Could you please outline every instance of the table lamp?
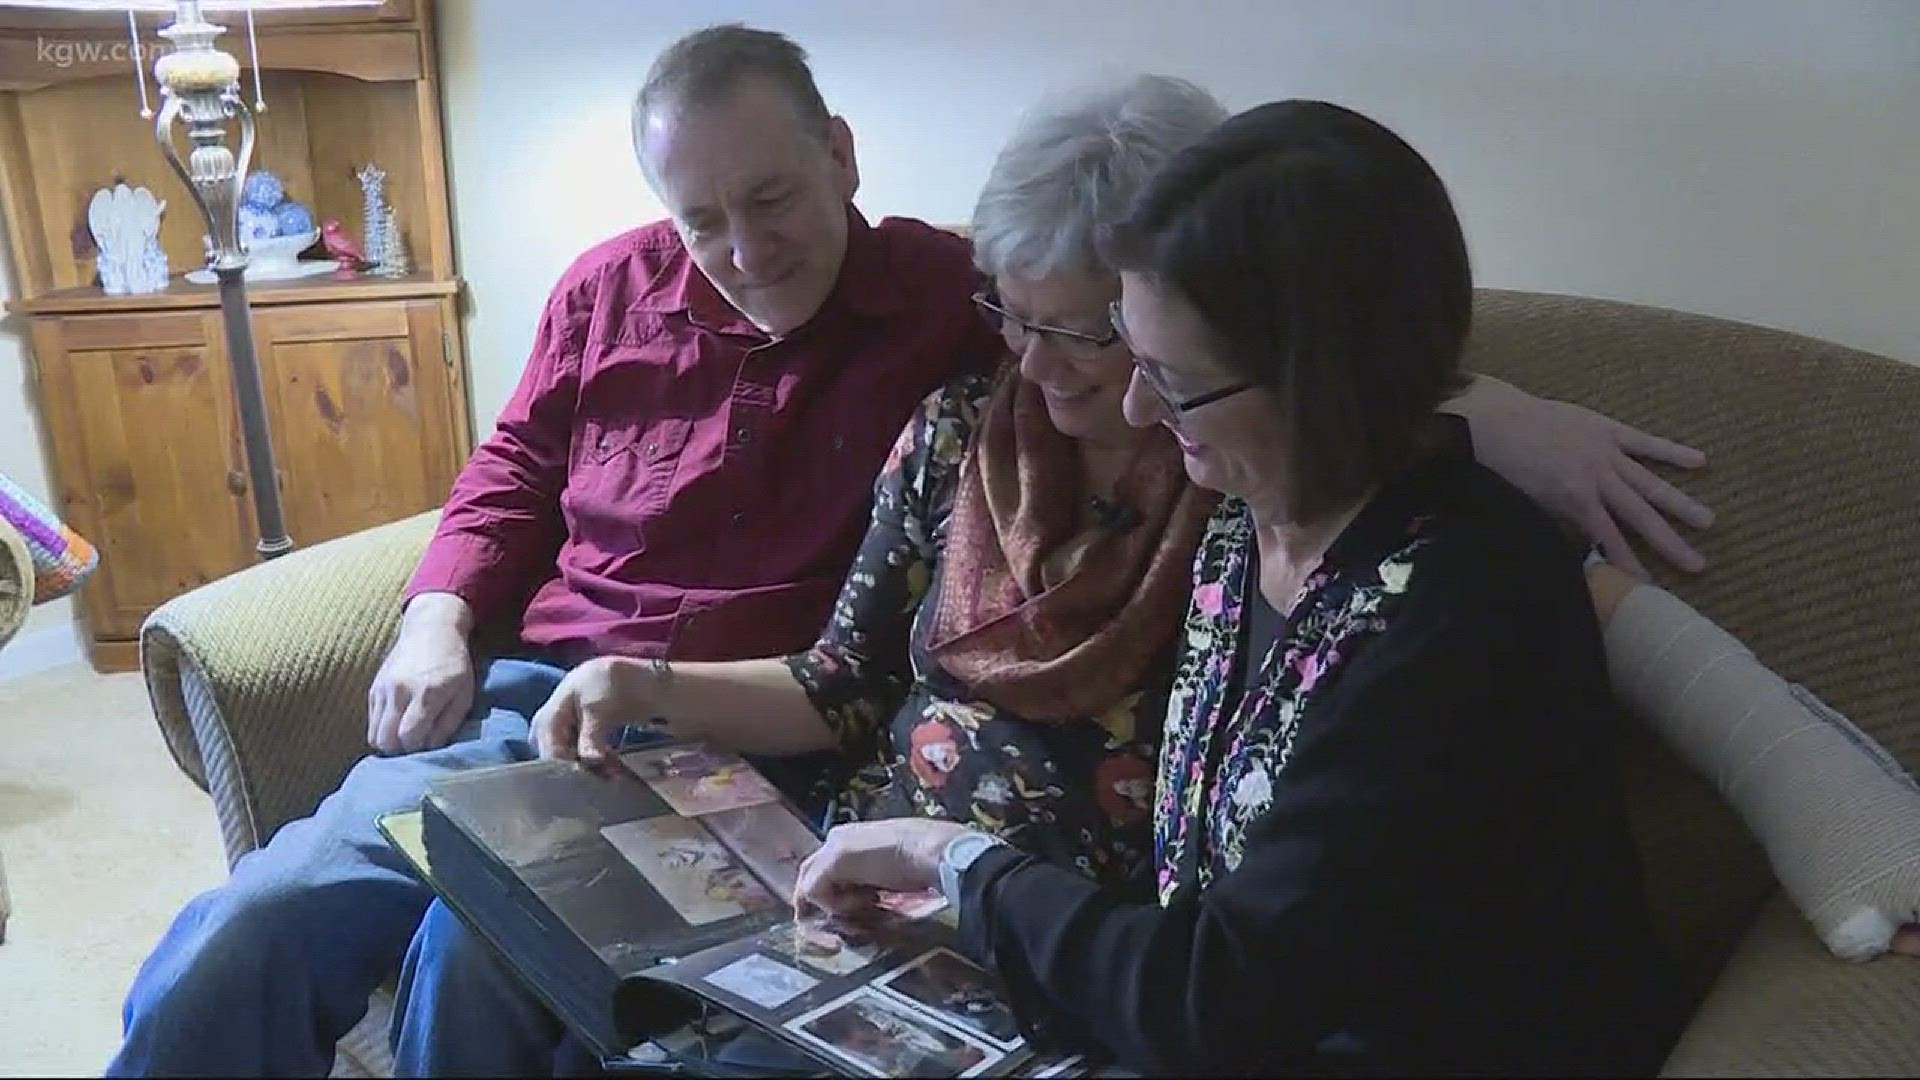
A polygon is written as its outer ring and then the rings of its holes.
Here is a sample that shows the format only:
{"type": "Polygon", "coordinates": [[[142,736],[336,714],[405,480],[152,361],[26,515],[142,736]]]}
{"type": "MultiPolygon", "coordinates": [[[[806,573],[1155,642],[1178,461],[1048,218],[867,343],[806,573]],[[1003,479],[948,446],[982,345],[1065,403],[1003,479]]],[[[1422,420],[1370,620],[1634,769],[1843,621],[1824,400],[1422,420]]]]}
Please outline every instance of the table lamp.
{"type": "Polygon", "coordinates": [[[249,258],[239,239],[237,213],[255,138],[255,114],[265,111],[253,18],[255,11],[378,6],[381,0],[0,0],[0,6],[126,14],[143,116],[153,115],[149,107],[135,12],[171,12],[174,21],[157,32],[172,45],[152,66],[161,99],[154,131],[163,154],[184,183],[207,224],[208,265],[217,278],[227,348],[241,423],[259,534],[257,549],[262,559],[272,559],[293,549],[285,525],[244,276],[249,258]],[[206,21],[207,12],[228,11],[245,14],[253,62],[255,98],[251,107],[243,100],[238,60],[213,45],[226,28],[206,21]],[[190,150],[183,159],[173,136],[176,124],[184,127],[190,150]],[[228,144],[228,123],[238,127],[238,154],[228,144]]]}

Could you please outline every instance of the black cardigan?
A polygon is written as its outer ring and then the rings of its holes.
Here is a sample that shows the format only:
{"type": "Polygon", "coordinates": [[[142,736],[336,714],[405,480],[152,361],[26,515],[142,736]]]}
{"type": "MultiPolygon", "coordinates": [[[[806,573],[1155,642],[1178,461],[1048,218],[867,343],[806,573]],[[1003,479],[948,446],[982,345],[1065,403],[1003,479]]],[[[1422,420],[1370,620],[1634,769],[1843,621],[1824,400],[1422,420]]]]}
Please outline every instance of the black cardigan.
{"type": "Polygon", "coordinates": [[[1336,574],[1362,573],[1412,527],[1425,531],[1409,584],[1387,625],[1304,708],[1267,810],[1246,829],[1243,861],[1204,889],[1182,886],[1162,907],[1147,890],[1103,889],[1081,875],[1004,849],[980,857],[964,876],[960,926],[970,952],[999,971],[1036,1036],[1098,1053],[1124,1068],[1151,1073],[1416,1072],[1594,1075],[1655,1073],[1678,1027],[1675,984],[1649,925],[1616,772],[1616,716],[1599,632],[1574,549],[1538,507],[1473,460],[1461,425],[1443,447],[1386,484],[1334,545],[1324,565],[1336,574]]]}

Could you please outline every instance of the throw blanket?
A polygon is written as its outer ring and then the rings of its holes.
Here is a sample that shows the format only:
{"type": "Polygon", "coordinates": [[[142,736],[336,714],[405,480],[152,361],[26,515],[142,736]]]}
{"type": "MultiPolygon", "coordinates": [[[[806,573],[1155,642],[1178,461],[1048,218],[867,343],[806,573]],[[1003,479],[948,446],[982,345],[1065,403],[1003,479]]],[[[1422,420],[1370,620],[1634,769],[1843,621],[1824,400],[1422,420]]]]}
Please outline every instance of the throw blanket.
{"type": "Polygon", "coordinates": [[[62,597],[74,589],[98,566],[98,553],[90,543],[62,523],[47,507],[0,474],[0,517],[13,526],[25,540],[31,553],[35,574],[34,604],[62,597]]]}

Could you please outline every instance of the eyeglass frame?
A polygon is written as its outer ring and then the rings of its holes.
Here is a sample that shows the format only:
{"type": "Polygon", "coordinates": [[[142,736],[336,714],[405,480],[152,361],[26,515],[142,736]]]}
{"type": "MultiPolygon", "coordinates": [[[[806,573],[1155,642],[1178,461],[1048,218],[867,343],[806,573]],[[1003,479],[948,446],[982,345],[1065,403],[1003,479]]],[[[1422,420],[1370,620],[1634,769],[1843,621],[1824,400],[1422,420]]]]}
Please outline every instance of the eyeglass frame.
{"type": "Polygon", "coordinates": [[[980,290],[970,298],[982,314],[998,320],[997,329],[1010,348],[1019,351],[1008,328],[1017,328],[1022,342],[1035,335],[1051,335],[1076,348],[1070,348],[1069,353],[1077,358],[1092,359],[1095,353],[1105,350],[1122,341],[1119,332],[1111,326],[1103,336],[1062,327],[1028,321],[997,304],[997,296],[989,290],[980,290]],[[1078,347],[1083,347],[1091,351],[1082,354],[1078,347]]]}
{"type": "Polygon", "coordinates": [[[1114,300],[1108,306],[1109,322],[1115,335],[1127,348],[1133,364],[1143,380],[1169,410],[1178,416],[1241,393],[1258,388],[1256,383],[1249,382],[1235,383],[1182,400],[1178,399],[1151,366],[1156,362],[1142,356],[1132,343],[1125,330],[1120,313],[1120,301],[1114,300]]]}

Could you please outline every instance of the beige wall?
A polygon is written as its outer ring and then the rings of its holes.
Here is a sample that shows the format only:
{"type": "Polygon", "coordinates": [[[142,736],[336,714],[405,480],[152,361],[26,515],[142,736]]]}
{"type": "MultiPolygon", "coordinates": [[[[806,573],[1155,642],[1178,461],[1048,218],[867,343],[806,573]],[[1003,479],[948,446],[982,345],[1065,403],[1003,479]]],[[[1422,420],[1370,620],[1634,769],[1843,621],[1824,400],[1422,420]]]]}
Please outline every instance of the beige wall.
{"type": "MultiPolygon", "coordinates": [[[[25,349],[23,321],[16,317],[0,318],[0,472],[49,505],[56,506],[41,446],[38,419],[31,403],[31,371],[25,349]]],[[[64,599],[37,607],[20,633],[24,635],[72,621],[72,602],[64,599]]],[[[9,260],[0,257],[0,296],[14,296],[9,260]]],[[[0,243],[5,240],[4,223],[0,223],[0,243]]]]}
{"type": "Polygon", "coordinates": [[[1920,4],[1911,0],[847,0],[563,0],[444,0],[442,58],[459,254],[477,305],[471,326],[476,414],[485,432],[518,377],[544,290],[581,247],[658,214],[631,160],[625,109],[653,54],[683,31],[732,18],[787,31],[809,49],[829,104],[849,118],[860,144],[864,211],[960,222],[1016,114],[1045,89],[1104,70],[1160,70],[1201,80],[1237,108],[1280,96],[1319,96],[1357,107],[1392,125],[1432,159],[1456,195],[1482,283],[1628,299],[1776,325],[1920,362],[1920,4]]]}

